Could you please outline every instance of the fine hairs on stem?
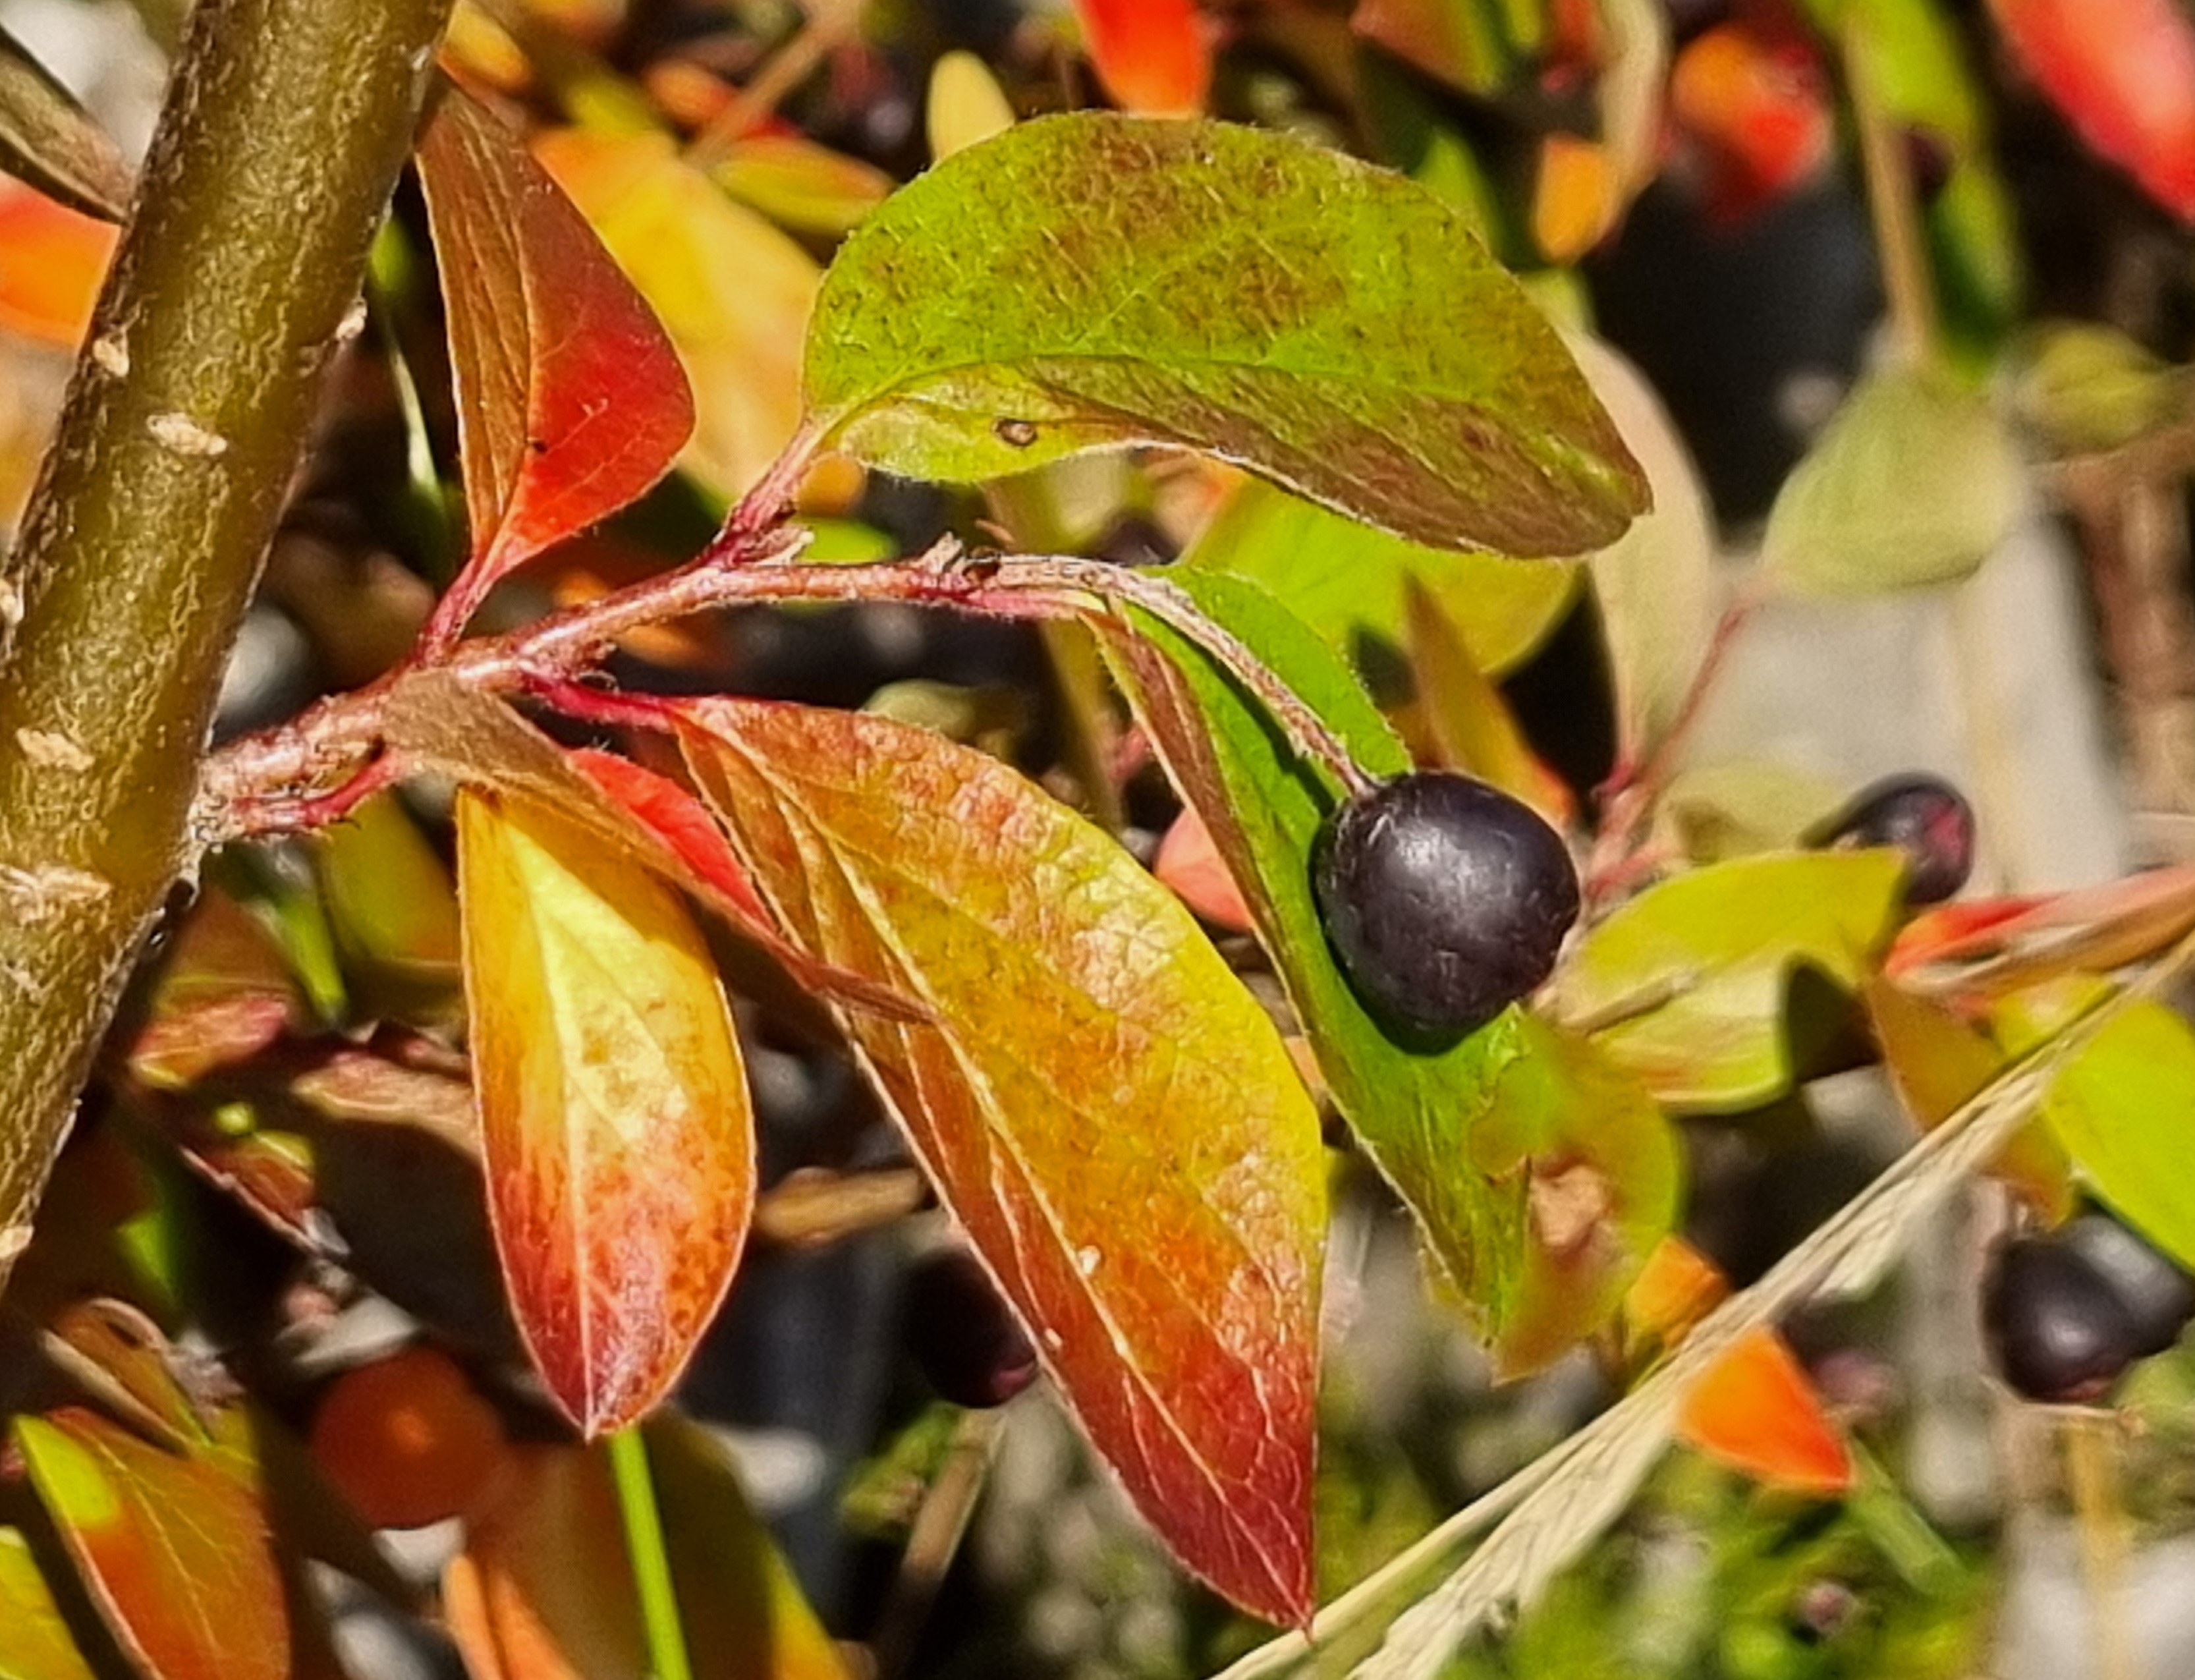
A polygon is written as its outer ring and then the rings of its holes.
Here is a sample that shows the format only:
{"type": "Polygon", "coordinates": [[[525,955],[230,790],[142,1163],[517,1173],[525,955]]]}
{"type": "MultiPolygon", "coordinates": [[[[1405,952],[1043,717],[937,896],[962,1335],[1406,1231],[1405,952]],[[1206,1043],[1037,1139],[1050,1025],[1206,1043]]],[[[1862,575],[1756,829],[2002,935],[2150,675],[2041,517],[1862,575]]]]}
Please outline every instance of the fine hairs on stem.
{"type": "MultiPolygon", "coordinates": [[[[422,670],[438,669],[483,692],[507,693],[572,678],[596,666],[620,638],[647,626],[736,605],[794,602],[899,602],[1013,618],[1086,617],[1102,603],[1141,609],[1197,644],[1267,707],[1300,755],[1323,766],[1354,797],[1375,785],[1332,730],[1240,639],[1210,619],[1181,589],[1147,573],[1072,556],[966,554],[950,539],[919,557],[856,567],[801,564],[808,534],[784,523],[750,529],[736,510],[723,534],[694,563],[502,635],[423,648],[420,656],[368,688],[326,700],[289,725],[224,748],[206,766],[195,831],[206,843],[336,819],[356,800],[345,796],[383,748],[379,713],[391,685],[422,670]]],[[[770,501],[782,507],[791,475],[772,474],[770,501]]],[[[378,785],[393,773],[386,765],[374,773],[378,785]]]]}

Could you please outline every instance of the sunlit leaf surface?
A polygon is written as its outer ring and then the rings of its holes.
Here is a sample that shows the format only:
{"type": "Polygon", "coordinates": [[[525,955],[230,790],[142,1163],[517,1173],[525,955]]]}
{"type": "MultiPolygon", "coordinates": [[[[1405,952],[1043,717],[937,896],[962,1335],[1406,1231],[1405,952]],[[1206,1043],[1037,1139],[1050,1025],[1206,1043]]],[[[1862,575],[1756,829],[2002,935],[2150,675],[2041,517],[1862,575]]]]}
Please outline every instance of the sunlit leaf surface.
{"type": "Polygon", "coordinates": [[[755,1189],[752,1110],[739,1047],[714,963],[692,918],[672,890],[585,828],[543,805],[469,788],[458,801],[459,871],[474,1071],[497,1248],[521,1331],[556,1402],[591,1435],[631,1422],[658,1400],[679,1373],[728,1287],[746,1237],[755,1189]]]}
{"type": "Polygon", "coordinates": [[[888,201],[844,245],[827,274],[811,328],[804,380],[809,405],[830,438],[873,464],[910,476],[960,482],[1005,476],[1083,448],[1138,442],[1174,443],[1236,460],[1321,501],[1422,542],[1535,556],[1576,553],[1610,541],[1645,502],[1643,478],[1545,320],[1443,202],[1415,184],[1281,135],[1218,124],[1146,121],[1086,112],[1029,122],[952,157],[888,201]]]}
{"type": "Polygon", "coordinates": [[[684,707],[687,761],[791,937],[820,958],[875,976],[933,1010],[933,1025],[841,1016],[861,1056],[1076,1413],[1148,1519],[1189,1566],[1244,1606],[1280,1622],[1300,1619],[1311,1602],[1310,1502],[1323,1185],[1316,1117],[1277,1032],[1169,892],[1099,832],[995,759],[878,716],[708,700],[684,707]]]}

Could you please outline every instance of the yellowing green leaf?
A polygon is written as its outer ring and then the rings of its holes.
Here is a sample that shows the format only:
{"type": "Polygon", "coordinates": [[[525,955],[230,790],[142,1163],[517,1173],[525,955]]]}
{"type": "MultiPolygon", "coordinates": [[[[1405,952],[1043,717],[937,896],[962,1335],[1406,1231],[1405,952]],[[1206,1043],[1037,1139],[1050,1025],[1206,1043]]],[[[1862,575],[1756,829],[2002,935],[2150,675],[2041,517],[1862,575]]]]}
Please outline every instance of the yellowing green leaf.
{"type": "Polygon", "coordinates": [[[1230,459],[1337,509],[1422,542],[1535,556],[1575,553],[1610,542],[1645,503],[1644,481],[1549,326],[1443,202],[1412,182],[1276,133],[1207,123],[1148,121],[1085,112],[1025,123],[947,159],[888,202],[841,247],[818,300],[804,374],[808,401],[830,439],[874,465],[909,476],[958,482],[997,478],[1082,449],[1136,443],[1175,444],[1230,459]]]}
{"type": "Polygon", "coordinates": [[[1411,666],[1417,686],[1418,711],[1426,731],[1437,748],[1437,763],[1478,777],[1526,802],[1558,828],[1567,825],[1574,810],[1568,788],[1531,751],[1500,691],[1476,664],[1466,644],[1438,603],[1414,579],[1406,586],[1411,666]]]}
{"type": "MultiPolygon", "coordinates": [[[[1127,626],[1110,618],[1098,621],[1137,713],[1170,776],[1207,825],[1293,1002],[1333,1100],[1376,1165],[1417,1217],[1429,1245],[1462,1294],[1499,1336],[1517,1309],[1526,1259],[1529,1185],[1521,1173],[1495,1180],[1478,1166],[1472,1139],[1507,1064],[1533,1049],[1513,1010],[1455,1046],[1431,1054],[1398,1045],[1367,1012],[1334,964],[1311,886],[1311,858],[1320,828],[1340,796],[1328,773],[1297,758],[1261,705],[1199,645],[1151,616],[1137,613],[1127,626]]],[[[1389,776],[1409,768],[1408,756],[1336,652],[1253,584],[1216,574],[1182,574],[1175,580],[1203,613],[1246,644],[1338,735],[1367,771],[1389,776]]]]}
{"type": "Polygon", "coordinates": [[[733,198],[786,228],[836,237],[848,232],[889,195],[892,179],[873,166],[796,135],[754,135],[732,145],[710,173],[717,183],[733,198]]]}
{"type": "Polygon", "coordinates": [[[467,789],[458,799],[458,861],[474,1073],[495,1238],[515,1315],[531,1354],[557,1403],[590,1435],[624,1426],[649,1409],[678,1376],[728,1287],[746,1238],[755,1190],[752,1111],[739,1046],[708,948],[677,894],[588,828],[531,801],[467,789]]]}
{"type": "Polygon", "coordinates": [[[1530,1372],[1558,1358],[1608,1319],[1674,1222],[1678,1209],[1680,1170],[1676,1140],[1663,1114],[1637,1078],[1616,1065],[1589,1042],[1525,1013],[1517,1022],[1527,1050],[1502,1065],[1471,1140],[1474,1163],[1496,1181],[1522,1175],[1527,1187],[1528,1238],[1517,1303],[1495,1336],[1494,1353],[1504,1377],[1530,1372]]]}
{"type": "Polygon", "coordinates": [[[2195,1148],[2195,1029],[2161,1002],[2135,1002],[2107,1024],[2060,1069],[2042,1099],[2042,1117],[2087,1180],[2112,1208],[2185,1266],[2195,1267],[2195,1175],[2187,1170],[2191,1151],[2195,1148]]]}
{"type": "Polygon", "coordinates": [[[819,280],[818,268],[800,245],[678,158],[673,141],[661,134],[610,136],[567,129],[539,136],[536,154],[576,203],[661,320],[691,382],[696,410],[694,435],[679,459],[683,467],[721,495],[734,497],[747,488],[788,442],[799,420],[799,349],[819,280]]]}
{"type": "Polygon", "coordinates": [[[1323,1181],[1316,1117],[1276,1031],[1172,896],[1100,832],[995,759],[878,717],[727,701],[686,703],[681,734],[689,767],[792,938],[821,960],[868,974],[931,1008],[934,1025],[841,1013],[842,1025],[1080,1420],[1147,1518],[1186,1564],[1243,1606],[1278,1621],[1299,1621],[1311,1606],[1310,1505],[1323,1181]]]}
{"type": "Polygon", "coordinates": [[[35,1556],[18,1528],[0,1527],[0,1680],[94,1680],[94,1671],[81,1654],[58,1608],[35,1556]]]}
{"type": "Polygon", "coordinates": [[[1357,632],[1371,632],[1399,646],[1405,638],[1404,589],[1414,580],[1449,614],[1481,669],[1495,676],[1518,663],[1542,641],[1575,597],[1580,573],[1575,565],[1428,547],[1346,517],[1254,479],[1236,488],[1180,559],[1181,568],[1223,574],[1255,582],[1345,654],[1357,632]]]}
{"type": "Polygon", "coordinates": [[[291,1645],[280,1573],[272,1550],[248,1417],[235,1409],[219,1415],[212,1439],[194,1441],[187,1452],[160,1446],[88,1408],[71,1406],[14,1420],[14,1444],[90,1596],[120,1647],[145,1671],[165,1680],[289,1680],[291,1645]]]}
{"type": "Polygon", "coordinates": [[[1627,903],[1587,934],[1557,974],[1553,1001],[1558,1017],[1584,1031],[1611,1059],[1638,1075],[1661,1101],[1691,1110],[1732,1111],[1764,1102],[1788,1088],[1793,1074],[1783,1029],[1786,989],[1795,969],[1804,964],[1847,990],[1858,987],[1892,932],[1902,899],[1903,860],[1892,850],[1747,857],[1679,875],[1627,903]]]}
{"type": "Polygon", "coordinates": [[[1983,395],[1963,389],[1933,370],[1902,368],[1871,376],[1858,386],[1782,488],[1771,511],[1760,563],[1777,582],[1796,593],[1826,596],[1853,595],[1954,582],[1972,574],[2007,534],[2023,503],[2023,475],[2013,443],[1983,395]]]}
{"type": "Polygon", "coordinates": [[[1011,103],[982,59],[971,53],[957,50],[942,55],[932,71],[925,106],[925,124],[932,159],[942,159],[1011,128],[1017,118],[1011,103]]]}
{"type": "Polygon", "coordinates": [[[1647,476],[1655,503],[1616,541],[1590,558],[1586,569],[1599,604],[1616,695],[1620,750],[1635,759],[1650,751],[1679,714],[1711,641],[1720,603],[1714,569],[1716,540],[1711,510],[1688,451],[1657,395],[1633,365],[1601,341],[1581,336],[1570,340],[1581,368],[1647,476]]]}

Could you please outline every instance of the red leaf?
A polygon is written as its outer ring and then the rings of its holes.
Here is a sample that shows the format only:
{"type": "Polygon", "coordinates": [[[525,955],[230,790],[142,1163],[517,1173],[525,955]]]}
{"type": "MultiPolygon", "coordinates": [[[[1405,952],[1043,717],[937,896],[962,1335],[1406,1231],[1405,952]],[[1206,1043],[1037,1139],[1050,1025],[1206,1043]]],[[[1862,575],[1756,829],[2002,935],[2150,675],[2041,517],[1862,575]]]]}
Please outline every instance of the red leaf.
{"type": "Polygon", "coordinates": [[[1184,1562],[1246,1608],[1299,1624],[1311,1611],[1310,1502],[1324,1174],[1316,1116],[1276,1030],[1173,898],[1106,836],[994,759],[885,718],[749,702],[704,700],[683,707],[688,762],[792,939],[818,957],[872,975],[932,1007],[929,1025],[841,1013],[842,1025],[1080,1420],[1142,1510],[1184,1562]]]}
{"type": "Polygon", "coordinates": [[[472,560],[437,613],[437,626],[453,636],[494,582],[534,554],[633,500],[665,473],[694,426],[693,396],[664,330],[585,221],[516,136],[465,95],[451,91],[420,143],[419,159],[448,316],[467,505],[472,531],[472,560]]]}
{"type": "Polygon", "coordinates": [[[755,1186],[752,1110],[737,1040],[709,950],[677,895],[625,854],[547,806],[466,788],[458,799],[458,863],[475,1077],[495,1238],[514,1313],[528,1349],[556,1400],[588,1435],[619,1428],[648,1411],[676,1380],[730,1283],[751,1219],[755,1186]]]}
{"type": "Polygon", "coordinates": [[[1991,9],[2017,55],[2090,147],[2128,170],[2151,196],[2185,221],[2195,221],[2195,26],[2175,0],[1990,0],[1991,9]]]}
{"type": "Polygon", "coordinates": [[[775,940],[773,921],[712,816],[698,799],[674,782],[616,754],[590,748],[571,751],[570,759],[610,798],[660,838],[694,873],[775,940]]]}
{"type": "Polygon", "coordinates": [[[74,1406],[16,1420],[14,1437],[34,1484],[103,1619],[141,1670],[162,1680],[289,1680],[291,1640],[282,1579],[271,1548],[248,1417],[234,1410],[216,1419],[215,1436],[184,1453],[154,1445],[96,1412],[74,1406]]]}
{"type": "Polygon", "coordinates": [[[1212,72],[1212,46],[1190,0],[1075,0],[1092,63],[1107,91],[1122,108],[1138,114],[1159,116],[1193,115],[1201,111],[1209,89],[1212,72]]]}

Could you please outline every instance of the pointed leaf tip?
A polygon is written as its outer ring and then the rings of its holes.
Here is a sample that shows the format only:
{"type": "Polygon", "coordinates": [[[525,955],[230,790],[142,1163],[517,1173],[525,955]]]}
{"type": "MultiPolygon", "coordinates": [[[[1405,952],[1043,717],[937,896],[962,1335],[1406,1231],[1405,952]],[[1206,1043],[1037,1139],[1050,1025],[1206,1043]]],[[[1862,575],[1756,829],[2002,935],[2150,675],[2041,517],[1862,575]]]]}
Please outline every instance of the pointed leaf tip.
{"type": "Polygon", "coordinates": [[[819,959],[867,973],[930,1007],[935,1022],[918,1025],[842,1013],[842,1025],[1085,1428],[1152,1525],[1185,1564],[1246,1608],[1278,1622],[1301,1624],[1311,1609],[1310,1515],[1324,1176],[1316,1116],[1276,1031],[1172,896],[1103,834],[993,758],[882,717],[712,700],[686,704],[681,736],[694,781],[715,806],[789,936],[819,959]]]}
{"type": "Polygon", "coordinates": [[[1000,477],[1083,449],[1137,443],[1175,444],[1233,460],[1341,511],[1421,542],[1535,557],[1576,553],[1607,545],[1648,502],[1645,478],[1548,323],[1443,201],[1409,181],[1292,138],[1244,127],[1082,113],[1027,122],[948,159],[888,201],[847,240],[826,277],[809,336],[805,380],[809,407],[838,445],[890,471],[953,482],[1000,477]]]}
{"type": "Polygon", "coordinates": [[[418,157],[447,312],[472,553],[470,567],[451,592],[470,607],[516,565],[635,499],[665,472],[694,427],[693,395],[665,332],[585,219],[517,137],[475,101],[450,90],[421,141],[418,157]]]}
{"type": "Polygon", "coordinates": [[[748,1230],[755,1191],[752,1117],[740,1047],[707,946],[677,894],[590,829],[532,801],[466,789],[458,800],[458,860],[474,1072],[495,1240],[516,1317],[528,1348],[556,1400],[589,1435],[625,1426],[648,1410],[677,1379],[730,1283],[748,1230]]]}

